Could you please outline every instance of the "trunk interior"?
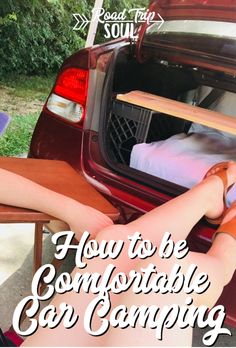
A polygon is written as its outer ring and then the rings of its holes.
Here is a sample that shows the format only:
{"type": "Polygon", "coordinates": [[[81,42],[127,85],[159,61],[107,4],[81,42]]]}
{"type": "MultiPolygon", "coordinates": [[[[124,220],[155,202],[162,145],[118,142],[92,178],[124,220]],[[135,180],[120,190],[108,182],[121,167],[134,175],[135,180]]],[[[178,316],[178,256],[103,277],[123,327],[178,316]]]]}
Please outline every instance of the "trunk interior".
{"type": "Polygon", "coordinates": [[[128,50],[123,48],[116,56],[111,68],[114,72],[110,77],[110,89],[107,93],[106,108],[105,116],[101,123],[100,134],[106,134],[106,138],[100,138],[100,142],[106,162],[116,171],[148,185],[153,186],[161,180],[164,191],[165,185],[169,188],[172,184],[180,189],[192,186],[197,179],[196,175],[190,170],[185,174],[189,177],[193,174],[193,178],[186,180],[183,176],[183,171],[194,166],[198,166],[203,171],[216,161],[230,158],[236,160],[234,143],[236,147],[236,136],[217,131],[212,136],[212,129],[181,119],[117,100],[117,94],[123,94],[136,90],[145,92],[190,104],[218,111],[227,115],[235,116],[236,103],[235,94],[236,89],[235,76],[195,66],[183,65],[153,57],[144,63],[139,63],[128,50]],[[219,153],[220,143],[220,137],[230,139],[225,145],[227,149],[219,153]],[[190,157],[192,146],[196,150],[196,146],[200,148],[190,157]],[[178,169],[184,161],[186,165],[178,173],[178,169]],[[202,143],[207,144],[202,156],[202,143]],[[172,175],[167,174],[172,171],[172,175]]]}

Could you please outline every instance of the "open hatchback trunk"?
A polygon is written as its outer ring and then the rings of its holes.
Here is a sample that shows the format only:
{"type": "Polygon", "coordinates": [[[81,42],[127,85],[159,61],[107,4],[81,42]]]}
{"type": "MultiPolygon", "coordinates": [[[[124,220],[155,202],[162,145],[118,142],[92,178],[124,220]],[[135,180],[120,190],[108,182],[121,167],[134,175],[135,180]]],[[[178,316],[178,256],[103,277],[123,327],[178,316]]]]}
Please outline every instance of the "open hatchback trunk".
{"type": "MultiPolygon", "coordinates": [[[[157,1],[151,6],[159,12],[166,22],[161,27],[157,24],[141,28],[139,39],[133,50],[126,46],[119,49],[114,52],[107,75],[100,118],[99,139],[99,148],[108,167],[115,173],[127,179],[126,185],[137,188],[136,194],[139,199],[148,201],[145,197],[149,195],[149,203],[152,190],[156,190],[160,194],[156,198],[156,202],[178,195],[202,180],[203,176],[212,165],[221,161],[236,160],[236,67],[235,63],[236,53],[236,18],[235,5],[231,8],[229,3],[193,1],[184,2],[180,1],[157,1]]],[[[202,221],[190,237],[193,249],[207,251],[213,231],[211,226],[202,221]]],[[[232,296],[236,285],[236,276],[225,290],[219,302],[223,302],[227,309],[227,322],[235,326],[236,322],[236,302],[232,296]]],[[[236,188],[235,185],[228,195],[228,205],[236,200],[236,188]]],[[[128,194],[133,191],[126,188],[128,194]]]]}
{"type": "MultiPolygon", "coordinates": [[[[236,159],[236,1],[199,0],[189,1],[174,0],[170,1],[153,1],[150,8],[160,14],[156,18],[157,22],[149,25],[144,24],[139,30],[139,37],[137,41],[122,39],[79,51],[67,59],[63,65],[51,94],[41,114],[33,136],[30,153],[31,157],[60,159],[68,161],[76,170],[82,170],[87,180],[108,198],[120,210],[123,222],[127,222],[184,192],[202,179],[207,170],[215,163],[236,159]],[[160,17],[165,21],[161,26],[160,17]],[[77,89],[75,81],[80,82],[77,89]]],[[[192,250],[206,252],[210,246],[213,229],[203,218],[196,226],[189,236],[189,245],[192,250]]],[[[235,298],[236,274],[231,282],[226,288],[220,300],[226,307],[228,323],[236,327],[236,296],[235,298]]],[[[228,196],[230,203],[236,199],[236,189],[233,188],[228,196]]]]}
{"type": "MultiPolygon", "coordinates": [[[[155,24],[148,28],[142,39],[138,53],[136,45],[136,55],[132,55],[129,48],[125,47],[115,52],[108,72],[101,113],[99,134],[100,138],[100,147],[105,160],[114,170],[140,181],[151,187],[159,188],[168,195],[172,192],[182,192],[202,179],[208,168],[215,163],[231,159],[236,160],[234,150],[236,143],[236,124],[235,119],[236,101],[235,68],[236,44],[235,23],[231,22],[202,20],[174,20],[165,21],[161,28],[155,24]]],[[[230,194],[230,203],[236,198],[234,189],[230,194]]]]}

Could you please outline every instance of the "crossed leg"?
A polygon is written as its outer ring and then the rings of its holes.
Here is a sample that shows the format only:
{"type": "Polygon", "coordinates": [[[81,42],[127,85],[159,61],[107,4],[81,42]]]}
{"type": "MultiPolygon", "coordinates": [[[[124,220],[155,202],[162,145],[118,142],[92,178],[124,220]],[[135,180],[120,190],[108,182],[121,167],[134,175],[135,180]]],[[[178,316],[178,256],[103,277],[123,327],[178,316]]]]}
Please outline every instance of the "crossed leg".
{"type": "MultiPolygon", "coordinates": [[[[188,294],[181,292],[174,294],[168,293],[164,294],[156,293],[134,295],[131,290],[121,296],[119,303],[129,308],[132,306],[144,306],[149,307],[155,305],[161,308],[157,315],[157,321],[159,314],[161,317],[161,311],[164,306],[170,308],[172,304],[188,307],[186,301],[188,297],[193,300],[192,305],[198,307],[203,306],[210,309],[214,306],[221,294],[225,285],[230,281],[236,268],[235,251],[236,253],[236,242],[233,238],[226,234],[217,235],[211,248],[207,254],[203,254],[191,252],[182,260],[177,260],[173,257],[167,260],[163,260],[155,255],[146,261],[144,261],[135,266],[140,273],[140,268],[146,268],[149,262],[157,266],[158,272],[163,272],[169,275],[174,266],[179,265],[183,274],[186,274],[190,265],[197,265],[196,275],[202,273],[206,274],[210,283],[210,287],[205,292],[200,294],[194,293],[188,294]]],[[[171,329],[163,328],[163,338],[160,342],[155,336],[155,329],[151,329],[147,326],[143,329],[139,324],[134,328],[128,327],[124,330],[111,327],[108,333],[108,336],[105,341],[105,345],[110,346],[114,345],[115,342],[117,346],[186,346],[190,347],[192,344],[192,329],[189,325],[184,329],[180,329],[177,322],[171,329]]],[[[236,208],[234,213],[236,216],[236,208]]],[[[188,324],[188,319],[185,323],[188,324]]],[[[159,325],[162,325],[160,320],[159,325]]]]}
{"type": "MultiPolygon", "coordinates": [[[[223,208],[223,186],[221,180],[216,176],[211,176],[184,194],[162,206],[157,208],[125,226],[110,226],[101,231],[97,236],[98,241],[111,239],[128,241],[128,236],[132,235],[137,231],[141,233],[143,238],[151,240],[156,245],[160,244],[164,232],[169,231],[175,241],[185,239],[192,228],[204,214],[212,218],[221,215],[223,208]]],[[[41,328],[24,342],[25,346],[79,346],[155,345],[160,344],[155,338],[152,330],[139,328],[122,330],[118,329],[111,329],[104,336],[94,337],[88,334],[83,328],[83,316],[88,305],[96,296],[92,294],[70,292],[55,296],[52,303],[57,308],[62,302],[66,302],[75,308],[80,317],[80,323],[69,330],[60,325],[56,329],[41,328]]],[[[236,241],[228,234],[218,234],[211,248],[207,254],[189,253],[187,257],[180,262],[184,270],[192,263],[196,264],[199,270],[208,274],[211,282],[210,288],[203,295],[193,296],[194,304],[198,306],[204,304],[210,308],[217,300],[224,287],[230,280],[236,267],[236,262],[234,257],[236,249],[236,241]]],[[[142,295],[133,295],[131,291],[120,296],[111,294],[111,301],[112,307],[123,303],[129,306],[135,303],[159,304],[159,306],[174,303],[182,305],[185,297],[184,293],[161,296],[156,294],[142,295]]],[[[182,331],[176,327],[169,331],[162,342],[163,345],[191,345],[191,329],[182,331]],[[181,340],[176,341],[177,334],[181,340]]],[[[128,273],[131,269],[140,269],[140,263],[136,260],[130,260],[127,255],[128,242],[126,242],[121,256],[112,262],[116,267],[116,272],[123,272],[128,273]]],[[[103,273],[111,260],[104,260],[100,259],[91,259],[84,272],[92,273],[96,272],[103,273]]],[[[169,261],[158,259],[155,254],[148,262],[158,263],[158,271],[169,273],[175,261],[172,257],[169,261]]],[[[231,164],[227,171],[229,185],[236,181],[236,164],[231,164]]],[[[96,316],[93,322],[94,328],[98,328],[101,324],[101,320],[96,316]]],[[[72,280],[78,271],[74,270],[72,274],[72,280]]],[[[143,261],[144,266],[147,261],[143,261]]],[[[230,218],[226,216],[226,220],[230,218]]]]}

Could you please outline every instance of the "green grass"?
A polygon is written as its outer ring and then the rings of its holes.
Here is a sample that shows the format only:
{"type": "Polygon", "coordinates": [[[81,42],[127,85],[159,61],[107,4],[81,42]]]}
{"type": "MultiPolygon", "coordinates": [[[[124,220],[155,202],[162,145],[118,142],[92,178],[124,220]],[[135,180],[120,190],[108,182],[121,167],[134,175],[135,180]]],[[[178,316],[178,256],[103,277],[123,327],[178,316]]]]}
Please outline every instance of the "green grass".
{"type": "Polygon", "coordinates": [[[28,115],[20,116],[13,116],[10,124],[5,134],[0,139],[0,156],[6,156],[8,157],[21,155],[27,153],[29,149],[30,142],[34,128],[38,119],[39,115],[38,113],[33,113],[28,115]]]}
{"type": "Polygon", "coordinates": [[[8,88],[9,94],[15,97],[23,98],[26,100],[30,100],[35,99],[43,101],[46,99],[53,85],[55,78],[55,74],[47,77],[35,76],[30,76],[18,75],[20,76],[12,75],[8,75],[10,76],[0,78],[0,85],[4,86],[8,88]]]}
{"type": "Polygon", "coordinates": [[[32,77],[24,76],[14,76],[16,75],[3,78],[0,78],[0,87],[2,94],[0,97],[0,111],[6,111],[11,117],[11,122],[3,136],[0,137],[0,156],[17,156],[28,153],[31,137],[41,111],[44,102],[49,94],[55,80],[55,76],[45,77],[40,77],[36,76],[32,77]]]}

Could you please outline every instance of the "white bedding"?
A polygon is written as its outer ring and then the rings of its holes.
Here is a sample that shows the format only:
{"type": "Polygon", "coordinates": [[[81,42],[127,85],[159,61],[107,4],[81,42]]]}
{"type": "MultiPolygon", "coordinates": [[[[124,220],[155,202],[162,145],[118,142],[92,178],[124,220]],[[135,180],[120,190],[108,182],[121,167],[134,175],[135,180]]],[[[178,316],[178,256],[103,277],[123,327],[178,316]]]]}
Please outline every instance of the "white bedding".
{"type": "MultiPolygon", "coordinates": [[[[236,138],[224,133],[206,127],[202,127],[199,133],[191,133],[187,135],[182,133],[174,136],[166,140],[156,142],[149,144],[144,143],[135,145],[131,153],[130,167],[134,168],[188,188],[201,181],[207,170],[214,164],[223,161],[227,161],[231,159],[236,161],[236,138]]],[[[236,199],[236,186],[235,184],[228,194],[228,205],[236,199]]],[[[191,131],[194,131],[193,126],[191,131]]],[[[199,132],[199,124],[198,129],[199,132]]]]}

